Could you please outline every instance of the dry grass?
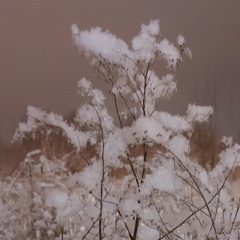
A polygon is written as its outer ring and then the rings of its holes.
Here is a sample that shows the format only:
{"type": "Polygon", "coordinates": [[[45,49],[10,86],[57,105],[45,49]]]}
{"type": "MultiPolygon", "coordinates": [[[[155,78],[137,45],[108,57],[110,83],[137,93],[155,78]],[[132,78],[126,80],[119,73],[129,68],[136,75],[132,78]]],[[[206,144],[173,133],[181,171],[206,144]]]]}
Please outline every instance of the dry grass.
{"type": "Polygon", "coordinates": [[[0,173],[2,177],[5,177],[12,174],[19,166],[19,164],[23,161],[26,154],[26,152],[22,145],[19,143],[12,144],[8,144],[1,142],[0,143],[0,173]]]}

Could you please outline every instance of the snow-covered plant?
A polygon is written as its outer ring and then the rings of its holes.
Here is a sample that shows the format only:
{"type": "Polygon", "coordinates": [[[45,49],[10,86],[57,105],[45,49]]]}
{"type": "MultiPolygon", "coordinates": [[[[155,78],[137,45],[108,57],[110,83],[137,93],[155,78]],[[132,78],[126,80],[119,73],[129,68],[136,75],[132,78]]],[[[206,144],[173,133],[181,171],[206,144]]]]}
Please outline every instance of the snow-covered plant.
{"type": "MultiPolygon", "coordinates": [[[[109,101],[100,89],[95,89],[90,81],[85,78],[80,79],[78,86],[79,93],[88,100],[78,109],[75,119],[75,124],[68,124],[61,116],[29,106],[27,110],[27,119],[26,123],[20,123],[15,138],[22,138],[29,134],[34,135],[38,128],[47,127],[60,128],[69,141],[78,151],[84,165],[81,171],[67,176],[60,174],[56,174],[57,179],[65,186],[65,190],[60,193],[56,188],[48,190],[43,201],[47,205],[55,208],[56,212],[55,219],[62,228],[62,239],[153,239],[237,239],[239,235],[239,230],[238,202],[230,200],[227,181],[229,174],[239,163],[239,145],[234,145],[225,139],[226,149],[222,154],[219,164],[209,173],[190,157],[190,148],[189,143],[195,123],[205,122],[213,112],[212,107],[204,106],[188,105],[185,116],[174,115],[161,111],[161,102],[165,99],[169,99],[176,90],[176,72],[183,60],[183,52],[191,58],[191,52],[185,45],[185,39],[181,35],[177,37],[177,46],[161,36],[160,32],[159,21],[150,21],[149,25],[142,25],[140,33],[132,39],[131,46],[107,31],[103,31],[99,28],[94,28],[88,31],[80,31],[76,25],[72,25],[72,33],[74,41],[82,55],[89,58],[96,74],[101,81],[105,82],[112,97],[112,104],[116,111],[117,124],[106,107],[105,101],[109,101]],[[131,124],[125,124],[130,119],[131,124]],[[92,153],[87,153],[86,149],[92,153]]],[[[34,225],[37,229],[42,223],[34,225]]]]}
{"type": "Polygon", "coordinates": [[[45,204],[45,194],[49,188],[61,189],[63,181],[67,178],[67,170],[62,161],[50,161],[44,158],[40,150],[35,150],[35,151],[28,153],[25,159],[21,164],[18,170],[10,177],[1,181],[1,200],[0,209],[1,213],[0,236],[1,239],[52,239],[58,236],[61,236],[61,227],[60,223],[56,221],[56,209],[45,204]]]}

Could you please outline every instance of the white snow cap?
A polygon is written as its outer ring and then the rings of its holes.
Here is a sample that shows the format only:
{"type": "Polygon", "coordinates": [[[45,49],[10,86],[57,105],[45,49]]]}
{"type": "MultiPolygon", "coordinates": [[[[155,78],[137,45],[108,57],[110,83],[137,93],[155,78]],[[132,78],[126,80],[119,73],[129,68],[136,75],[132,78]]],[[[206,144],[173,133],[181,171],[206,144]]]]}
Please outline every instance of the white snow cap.
{"type": "Polygon", "coordinates": [[[94,28],[90,29],[92,30],[86,31],[79,31],[79,30],[76,24],[72,25],[72,31],[73,37],[77,46],[83,51],[91,53],[96,56],[100,56],[112,63],[115,64],[122,64],[124,60],[122,58],[124,54],[129,55],[129,52],[127,44],[122,40],[118,38],[114,35],[109,32],[110,31],[103,32],[100,27],[94,28]],[[118,54],[121,52],[123,54],[118,54]]]}
{"type": "Polygon", "coordinates": [[[188,105],[187,114],[187,118],[186,116],[187,121],[191,122],[192,121],[200,122],[204,122],[208,120],[209,118],[213,113],[213,108],[210,106],[198,106],[194,104],[190,104],[188,105]]]}
{"type": "Polygon", "coordinates": [[[178,45],[182,46],[186,43],[185,38],[181,35],[180,35],[177,37],[177,41],[178,45]]]}

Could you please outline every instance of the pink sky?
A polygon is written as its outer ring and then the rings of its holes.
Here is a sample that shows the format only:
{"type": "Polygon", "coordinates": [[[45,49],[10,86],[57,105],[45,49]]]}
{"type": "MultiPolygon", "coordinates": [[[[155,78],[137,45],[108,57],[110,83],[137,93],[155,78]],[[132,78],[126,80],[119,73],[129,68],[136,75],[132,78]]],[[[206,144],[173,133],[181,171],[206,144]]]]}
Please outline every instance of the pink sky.
{"type": "Polygon", "coordinates": [[[66,114],[80,106],[82,100],[77,94],[77,81],[84,76],[93,80],[91,69],[86,60],[81,58],[72,42],[70,29],[72,24],[76,22],[80,29],[87,29],[98,26],[107,29],[127,41],[139,32],[141,23],[147,23],[152,19],[160,19],[162,35],[174,41],[178,34],[184,35],[193,53],[193,59],[185,61],[178,73],[178,93],[167,106],[177,112],[183,112],[188,102],[194,102],[217,105],[217,111],[219,122],[224,134],[232,134],[238,132],[240,119],[238,112],[239,96],[239,83],[240,69],[238,65],[240,54],[240,17],[239,13],[240,5],[239,0],[232,0],[230,5],[226,0],[198,1],[187,0],[183,1],[175,0],[147,0],[116,1],[112,0],[96,1],[82,1],[44,0],[38,1],[26,0],[22,1],[2,0],[0,4],[0,109],[1,113],[0,124],[0,134],[6,140],[10,140],[20,118],[23,119],[27,105],[32,105],[61,114],[66,114]],[[213,99],[211,87],[216,81],[217,97],[213,99]],[[206,87],[206,81],[210,87],[206,87]]]}

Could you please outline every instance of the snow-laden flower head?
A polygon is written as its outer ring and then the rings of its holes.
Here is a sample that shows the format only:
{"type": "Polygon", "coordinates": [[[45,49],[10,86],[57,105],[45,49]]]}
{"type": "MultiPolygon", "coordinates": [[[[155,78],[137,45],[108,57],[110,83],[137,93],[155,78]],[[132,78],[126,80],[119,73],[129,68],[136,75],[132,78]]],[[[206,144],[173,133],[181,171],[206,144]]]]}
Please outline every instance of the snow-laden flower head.
{"type": "Polygon", "coordinates": [[[75,23],[73,26],[72,24],[72,33],[74,40],[76,44],[80,49],[86,53],[92,54],[96,56],[99,56],[113,64],[123,64],[124,62],[124,55],[129,55],[129,52],[127,44],[122,40],[118,38],[114,35],[109,32],[110,31],[103,32],[100,27],[94,28],[93,28],[89,31],[80,31],[75,23]]]}
{"type": "Polygon", "coordinates": [[[144,24],[141,26],[141,30],[138,36],[134,37],[132,40],[132,49],[134,50],[133,57],[134,55],[134,60],[140,61],[149,62],[154,60],[157,49],[157,41],[156,36],[160,34],[160,30],[159,21],[150,21],[149,25],[144,25],[144,24]]]}
{"type": "Polygon", "coordinates": [[[191,121],[200,122],[204,122],[208,120],[209,118],[213,113],[213,108],[210,106],[198,106],[194,104],[190,104],[188,105],[187,114],[187,119],[190,123],[191,121]]]}

